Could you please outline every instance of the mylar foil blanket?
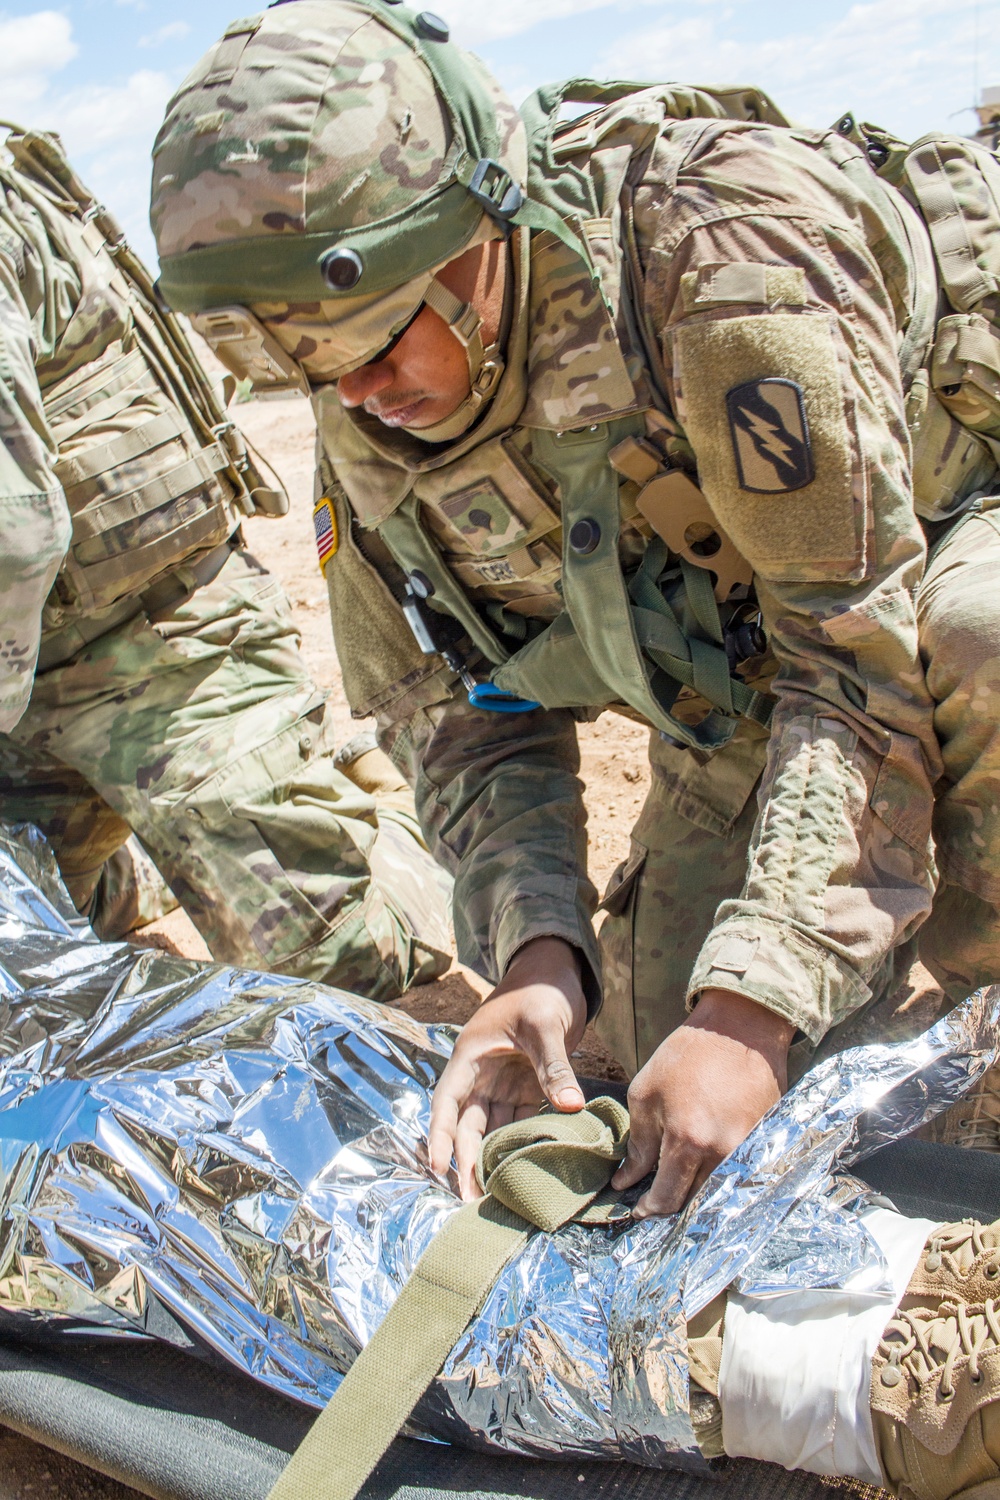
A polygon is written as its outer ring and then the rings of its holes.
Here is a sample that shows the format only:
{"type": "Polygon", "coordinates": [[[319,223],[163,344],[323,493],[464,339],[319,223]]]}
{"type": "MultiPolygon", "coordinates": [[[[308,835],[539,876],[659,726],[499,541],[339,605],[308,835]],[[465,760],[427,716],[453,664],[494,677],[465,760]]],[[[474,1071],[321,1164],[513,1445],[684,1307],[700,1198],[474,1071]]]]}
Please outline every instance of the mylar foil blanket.
{"type": "MultiPolygon", "coordinates": [[[[342,1373],[374,1331],[431,1238],[458,1205],[451,1184],[434,1179],[425,1156],[430,1094],[451,1050],[452,1033],[330,988],[97,941],[74,913],[38,834],[25,829],[0,831],[0,1308],[17,1315],[207,1347],[277,1391],[319,1407],[331,1397],[342,1373]]],[[[967,1091],[994,1058],[1000,990],[975,995],[915,1043],[854,1049],[826,1061],[793,1090],[710,1180],[681,1218],[536,1234],[510,1263],[415,1415],[415,1431],[464,1444],[533,1456],[623,1457],[655,1466],[700,1466],[689,1417],[685,1319],[731,1282],[760,1293],[795,1286],[836,1286],[867,1263],[875,1289],[882,1269],[852,1208],[860,1189],[842,1174],[855,1159],[904,1134],[967,1091]]]]}

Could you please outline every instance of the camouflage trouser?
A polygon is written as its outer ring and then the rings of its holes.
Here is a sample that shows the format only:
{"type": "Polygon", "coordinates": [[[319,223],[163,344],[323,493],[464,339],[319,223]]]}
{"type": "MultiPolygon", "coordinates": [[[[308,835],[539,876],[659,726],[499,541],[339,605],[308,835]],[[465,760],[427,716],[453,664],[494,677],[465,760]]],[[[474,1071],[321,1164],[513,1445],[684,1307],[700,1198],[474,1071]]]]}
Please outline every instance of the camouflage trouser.
{"type": "MultiPolygon", "coordinates": [[[[873,987],[873,1001],[823,1040],[820,1055],[863,1040],[895,1040],[918,1033],[937,1018],[940,997],[917,998],[902,984],[917,953],[954,1004],[981,984],[1000,978],[1000,511],[958,522],[934,551],[918,596],[918,623],[945,772],[937,787],[934,826],[940,881],[931,914],[914,940],[890,956],[873,987]]],[[[694,962],[721,901],[739,896],[747,873],[747,851],[757,814],[754,788],[763,768],[767,736],[750,724],[742,726],[733,743],[706,763],[651,736],[652,790],[633,832],[630,858],[613,874],[604,903],[609,913],[601,932],[605,1001],[597,1027],[624,1067],[635,1072],[685,1016],[686,989],[694,962]]],[[[793,1047],[791,1074],[799,1074],[816,1055],[804,1041],[793,1047]]]]}
{"type": "Polygon", "coordinates": [[[279,583],[246,553],[236,550],[216,579],[170,611],[138,616],[92,643],[71,661],[38,676],[26,715],[10,736],[0,736],[0,816],[38,824],[51,842],[75,902],[87,909],[106,863],[134,829],[216,959],[342,985],[374,999],[392,999],[411,984],[448,968],[450,882],[426,852],[409,795],[392,786],[377,800],[337,766],[325,696],[308,678],[289,606],[279,583]]]}
{"type": "Polygon", "coordinates": [[[129,933],[159,919],[176,908],[179,904],[138,839],[133,833],[104,863],[92,895],[88,902],[87,891],[93,876],[75,884],[81,887],[79,908],[100,938],[111,941],[126,937],[129,933]]]}

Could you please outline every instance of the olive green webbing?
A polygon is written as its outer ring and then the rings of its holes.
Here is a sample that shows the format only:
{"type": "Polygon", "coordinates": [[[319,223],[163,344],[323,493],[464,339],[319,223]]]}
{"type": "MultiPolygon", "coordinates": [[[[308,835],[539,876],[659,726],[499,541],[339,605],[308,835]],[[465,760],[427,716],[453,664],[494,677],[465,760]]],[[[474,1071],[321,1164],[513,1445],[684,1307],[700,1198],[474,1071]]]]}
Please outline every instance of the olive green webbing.
{"type": "Polygon", "coordinates": [[[657,537],[649,545],[628,587],[632,599],[637,637],[652,661],[677,681],[695,689],[702,697],[729,716],[739,715],[767,726],[773,709],[773,700],[731,674],[725,649],[722,625],[709,571],[682,560],[685,597],[707,641],[685,632],[656,581],[668,560],[668,545],[657,537]]]}
{"type": "Polygon", "coordinates": [[[485,1139],[476,1172],[488,1195],[453,1214],[420,1259],[397,1300],[270,1492],[269,1500],[352,1500],[415,1408],[488,1295],[502,1269],[536,1227],[550,1231],[584,1214],[607,1184],[628,1147],[628,1112],[616,1100],[600,1097],[578,1114],[547,1113],[503,1127],[485,1139]]]}

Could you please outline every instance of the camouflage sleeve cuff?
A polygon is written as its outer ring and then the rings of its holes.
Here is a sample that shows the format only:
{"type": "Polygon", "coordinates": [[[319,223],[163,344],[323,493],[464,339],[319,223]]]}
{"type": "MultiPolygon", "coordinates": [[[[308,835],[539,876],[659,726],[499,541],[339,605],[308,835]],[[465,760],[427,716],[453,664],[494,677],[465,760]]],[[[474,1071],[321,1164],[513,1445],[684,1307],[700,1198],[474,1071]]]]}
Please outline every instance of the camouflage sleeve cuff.
{"type": "Polygon", "coordinates": [[[813,1045],[817,1045],[827,1032],[869,1001],[872,992],[845,960],[786,922],[756,917],[751,921],[741,917],[724,921],[713,930],[702,947],[689,984],[687,1003],[689,1010],[702,990],[717,988],[741,994],[779,1015],[804,1033],[813,1045]]]}
{"type": "Polygon", "coordinates": [[[521,888],[517,896],[508,902],[498,917],[492,944],[497,975],[502,976],[519,950],[528,942],[541,937],[559,937],[576,949],[581,955],[581,977],[588,1008],[588,1020],[593,1020],[601,1006],[600,967],[595,929],[584,910],[571,898],[563,904],[553,899],[552,882],[549,878],[544,891],[534,892],[521,888]]]}

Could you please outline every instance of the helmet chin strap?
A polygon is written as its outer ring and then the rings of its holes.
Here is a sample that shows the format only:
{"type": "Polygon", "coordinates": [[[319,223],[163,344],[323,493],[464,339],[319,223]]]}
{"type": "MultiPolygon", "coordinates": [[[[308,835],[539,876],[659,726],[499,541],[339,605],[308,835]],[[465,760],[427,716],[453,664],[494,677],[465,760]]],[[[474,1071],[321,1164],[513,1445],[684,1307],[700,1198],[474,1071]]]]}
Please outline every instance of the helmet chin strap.
{"type": "Polygon", "coordinates": [[[454,412],[433,426],[407,430],[414,436],[428,442],[444,442],[459,437],[470,428],[496,390],[504,371],[504,362],[499,341],[484,347],[482,336],[482,319],[471,303],[464,303],[441,282],[434,277],[425,292],[424,302],[439,315],[465,350],[468,362],[470,382],[470,393],[454,412]]]}

